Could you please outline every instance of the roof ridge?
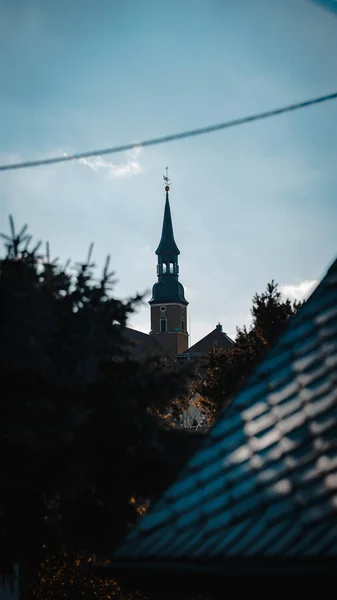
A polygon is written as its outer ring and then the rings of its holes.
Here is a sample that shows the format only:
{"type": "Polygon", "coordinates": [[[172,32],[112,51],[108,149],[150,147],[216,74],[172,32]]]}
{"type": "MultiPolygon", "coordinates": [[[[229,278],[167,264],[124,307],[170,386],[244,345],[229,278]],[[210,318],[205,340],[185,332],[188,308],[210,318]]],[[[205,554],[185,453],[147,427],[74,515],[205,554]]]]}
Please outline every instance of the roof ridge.
{"type": "MultiPolygon", "coordinates": [[[[197,351],[194,351],[195,348],[205,342],[209,338],[213,335],[220,337],[222,336],[226,341],[230,343],[230,345],[234,344],[234,341],[225,333],[216,327],[207,334],[199,340],[196,342],[189,348],[185,351],[179,354],[178,356],[185,356],[195,352],[198,353],[197,351]]],[[[209,354],[213,348],[209,348],[207,352],[206,350],[202,352],[200,353],[202,354],[209,354]]],[[[216,339],[214,343],[218,343],[216,339]]]]}

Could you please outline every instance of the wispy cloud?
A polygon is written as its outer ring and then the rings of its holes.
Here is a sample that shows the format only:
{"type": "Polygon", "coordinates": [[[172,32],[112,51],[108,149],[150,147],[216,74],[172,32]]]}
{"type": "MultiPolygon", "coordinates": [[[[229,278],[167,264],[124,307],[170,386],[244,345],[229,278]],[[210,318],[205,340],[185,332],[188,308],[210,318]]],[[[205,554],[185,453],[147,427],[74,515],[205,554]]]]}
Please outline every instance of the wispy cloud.
{"type": "Polygon", "coordinates": [[[79,158],[76,162],[84,165],[90,168],[91,170],[96,172],[102,169],[105,169],[109,178],[113,178],[139,174],[142,170],[141,165],[138,158],[141,151],[140,146],[136,146],[127,153],[127,160],[123,163],[116,163],[109,161],[102,157],[98,156],[87,158],[79,158]]]}
{"type": "Polygon", "coordinates": [[[300,301],[307,300],[317,286],[319,282],[316,280],[306,280],[296,284],[286,284],[280,285],[281,292],[283,297],[291,300],[295,300],[300,301]]]}

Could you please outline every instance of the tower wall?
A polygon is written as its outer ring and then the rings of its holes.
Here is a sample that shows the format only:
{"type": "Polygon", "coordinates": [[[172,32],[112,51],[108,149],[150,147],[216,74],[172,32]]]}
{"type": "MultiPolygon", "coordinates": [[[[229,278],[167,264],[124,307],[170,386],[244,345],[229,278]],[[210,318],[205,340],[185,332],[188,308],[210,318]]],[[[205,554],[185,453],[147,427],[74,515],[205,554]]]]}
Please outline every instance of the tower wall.
{"type": "Polygon", "coordinates": [[[178,354],[187,350],[188,346],[187,317],[187,307],[181,304],[169,303],[165,304],[153,304],[151,307],[151,335],[155,336],[159,342],[169,355],[174,357],[178,354]],[[162,319],[166,319],[166,330],[162,330],[163,328],[161,324],[162,319]]]}

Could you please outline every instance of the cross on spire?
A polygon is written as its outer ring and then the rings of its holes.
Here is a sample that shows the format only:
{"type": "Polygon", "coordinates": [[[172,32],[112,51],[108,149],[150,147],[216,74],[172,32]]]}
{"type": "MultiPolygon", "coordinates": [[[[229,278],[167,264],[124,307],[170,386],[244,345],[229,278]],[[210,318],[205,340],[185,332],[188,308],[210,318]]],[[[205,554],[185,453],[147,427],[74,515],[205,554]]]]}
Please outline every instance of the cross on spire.
{"type": "Polygon", "coordinates": [[[168,172],[169,168],[167,165],[165,168],[166,175],[164,176],[163,177],[165,184],[165,186],[169,186],[170,182],[168,175],[168,172]]]}

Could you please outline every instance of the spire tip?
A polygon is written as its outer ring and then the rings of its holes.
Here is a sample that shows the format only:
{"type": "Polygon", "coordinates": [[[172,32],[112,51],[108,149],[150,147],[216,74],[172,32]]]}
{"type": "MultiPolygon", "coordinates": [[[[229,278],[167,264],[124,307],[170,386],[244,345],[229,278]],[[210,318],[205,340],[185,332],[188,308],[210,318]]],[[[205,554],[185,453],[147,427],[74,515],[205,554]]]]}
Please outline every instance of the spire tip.
{"type": "Polygon", "coordinates": [[[166,176],[163,176],[163,177],[165,184],[165,191],[168,192],[170,188],[169,186],[170,182],[168,175],[168,167],[165,168],[166,174],[166,176]]]}

